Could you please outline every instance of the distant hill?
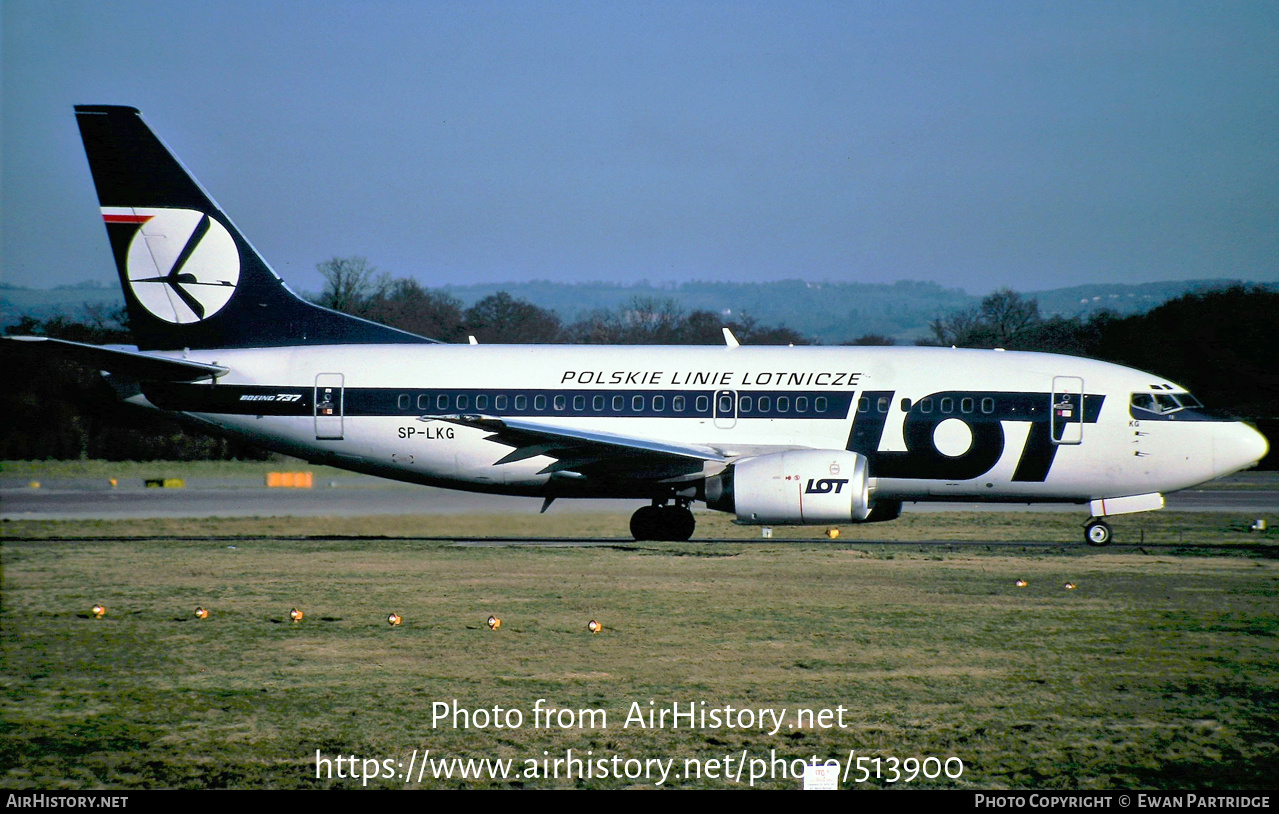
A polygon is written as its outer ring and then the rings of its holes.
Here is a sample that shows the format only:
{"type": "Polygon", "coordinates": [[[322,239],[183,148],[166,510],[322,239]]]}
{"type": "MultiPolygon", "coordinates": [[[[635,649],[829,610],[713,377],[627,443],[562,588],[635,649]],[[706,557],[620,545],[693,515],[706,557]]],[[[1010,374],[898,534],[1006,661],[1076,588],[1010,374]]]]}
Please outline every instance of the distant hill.
{"type": "MultiPolygon", "coordinates": [[[[705,310],[735,318],[748,315],[764,326],[785,326],[826,344],[838,344],[870,333],[891,336],[904,343],[929,335],[929,323],[936,317],[973,306],[981,297],[930,282],[908,281],[886,284],[811,282],[787,280],[763,283],[690,282],[670,285],[595,283],[520,282],[442,287],[468,306],[500,290],[556,312],[569,324],[596,310],[612,310],[626,306],[636,298],[669,298],[686,311],[705,310]]],[[[1141,313],[1188,292],[1223,287],[1235,281],[1201,280],[1135,284],[1098,284],[1020,293],[1039,302],[1041,315],[1086,316],[1106,308],[1122,315],[1141,313]]],[[[44,319],[57,314],[78,318],[87,303],[115,310],[124,304],[118,286],[90,282],[51,289],[30,289],[0,284],[0,326],[13,325],[22,314],[44,319]]],[[[1277,283],[1261,285],[1279,291],[1277,283]]]]}
{"type": "Polygon", "coordinates": [[[1253,283],[1234,280],[1198,280],[1148,283],[1135,285],[1119,284],[1097,284],[1035,292],[1025,292],[1026,296],[1036,298],[1043,315],[1081,316],[1085,317],[1102,310],[1111,310],[1123,315],[1146,312],[1161,304],[1190,292],[1225,288],[1235,284],[1259,285],[1272,290],[1279,290],[1279,284],[1253,283]]]}
{"type": "Polygon", "coordinates": [[[26,288],[0,283],[0,327],[6,327],[15,323],[24,315],[32,316],[42,320],[59,315],[75,319],[82,317],[85,305],[101,306],[114,311],[124,306],[123,295],[118,284],[108,284],[92,281],[72,285],[59,286],[51,289],[26,288]]]}
{"type": "Polygon", "coordinates": [[[557,312],[565,322],[574,322],[594,310],[623,308],[637,298],[672,299],[685,311],[704,310],[734,318],[748,315],[763,325],[788,327],[825,343],[836,343],[869,333],[899,336],[923,334],[930,320],[940,314],[971,305],[977,299],[958,289],[948,289],[934,283],[907,281],[890,284],[832,283],[785,280],[761,283],[692,282],[668,285],[593,283],[567,284],[540,282],[443,287],[468,305],[499,290],[557,312]]]}
{"type": "MultiPolygon", "coordinates": [[[[937,317],[976,305],[982,297],[930,282],[906,281],[890,284],[809,282],[789,280],[763,283],[692,282],[668,285],[593,283],[566,284],[546,281],[442,287],[467,306],[499,290],[557,312],[565,322],[573,322],[593,310],[623,307],[637,297],[670,298],[686,310],[705,310],[730,316],[750,315],[763,325],[788,327],[827,344],[838,344],[870,333],[891,336],[905,344],[930,335],[929,324],[937,317]]],[[[1188,292],[1225,287],[1236,281],[1200,280],[1137,284],[1102,284],[1020,293],[1039,302],[1041,315],[1086,316],[1101,310],[1111,310],[1123,315],[1142,313],[1188,292]]]]}

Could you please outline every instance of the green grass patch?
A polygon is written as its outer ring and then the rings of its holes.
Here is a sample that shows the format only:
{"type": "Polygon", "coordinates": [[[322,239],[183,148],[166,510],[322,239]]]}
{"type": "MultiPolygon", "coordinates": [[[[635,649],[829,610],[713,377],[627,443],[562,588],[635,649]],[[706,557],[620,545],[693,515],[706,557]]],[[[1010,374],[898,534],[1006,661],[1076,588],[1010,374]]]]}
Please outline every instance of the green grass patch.
{"type": "MultiPolygon", "coordinates": [[[[8,520],[0,528],[8,539],[100,539],[146,537],[245,536],[320,537],[509,539],[515,537],[608,539],[620,545],[632,544],[626,514],[554,511],[545,514],[443,515],[432,514],[336,517],[229,517],[62,521],[8,520]]],[[[773,526],[771,539],[763,539],[760,527],[735,524],[731,515],[714,512],[698,512],[695,540],[737,541],[767,544],[814,542],[837,546],[911,542],[931,544],[986,542],[1052,543],[1073,549],[1082,546],[1082,531],[1086,513],[1001,511],[995,512],[909,512],[893,522],[838,526],[839,536],[827,539],[824,527],[773,526]]],[[[1155,512],[1110,518],[1117,545],[1236,546],[1245,551],[1279,543],[1279,526],[1262,533],[1248,531],[1249,518],[1221,513],[1155,512]]]]}
{"type": "MultiPolygon", "coordinates": [[[[684,776],[686,759],[900,757],[959,757],[964,775],[908,785],[969,788],[1268,788],[1279,784],[1279,680],[1279,562],[1240,551],[1224,556],[1098,552],[1078,545],[1020,551],[874,545],[851,538],[856,533],[1011,535],[1011,539],[1076,539],[1079,518],[999,513],[979,516],[909,515],[901,523],[846,529],[837,542],[759,541],[758,532],[705,517],[701,532],[745,535],[738,542],[557,548],[454,546],[423,537],[483,534],[511,518],[246,519],[5,524],[0,620],[0,768],[5,786],[42,788],[247,787],[357,787],[359,780],[316,778],[315,752],[401,763],[429,748],[434,758],[510,758],[517,774],[533,759],[579,756],[675,759],[675,787],[735,787],[746,782],[684,776]],[[622,727],[630,706],[650,703],[786,710],[788,725],[775,734],[750,729],[622,727]],[[454,701],[466,709],[514,708],[524,713],[519,729],[432,727],[433,703],[454,701]],[[608,728],[533,728],[532,711],[539,698],[558,708],[604,710],[608,728]],[[792,728],[795,710],[842,708],[845,726],[792,728]],[[389,539],[344,538],[347,522],[389,539]],[[300,625],[286,618],[293,606],[307,614],[300,625]],[[489,613],[503,618],[497,632],[484,625],[489,613]],[[108,608],[102,620],[88,613],[94,602],[108,608]],[[585,630],[591,618],[605,625],[599,636],[585,630]],[[389,612],[402,614],[402,626],[387,626],[389,612]],[[211,612],[202,622],[191,613],[198,604],[211,612]]],[[[648,779],[430,779],[413,787],[612,787],[653,785],[648,779]]],[[[614,516],[566,515],[541,519],[551,534],[618,535],[614,516]]],[[[1216,515],[1164,530],[1206,540],[1225,538],[1216,515]]],[[[775,772],[755,785],[795,788],[775,772]]],[[[405,787],[398,778],[374,780],[370,786],[405,787]]]]}

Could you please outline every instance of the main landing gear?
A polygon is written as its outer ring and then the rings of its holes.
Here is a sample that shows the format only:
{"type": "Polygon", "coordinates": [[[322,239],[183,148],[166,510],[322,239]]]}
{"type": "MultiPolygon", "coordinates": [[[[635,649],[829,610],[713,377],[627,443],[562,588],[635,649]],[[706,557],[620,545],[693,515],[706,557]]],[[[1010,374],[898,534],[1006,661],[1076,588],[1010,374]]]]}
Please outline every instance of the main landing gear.
{"type": "Polygon", "coordinates": [[[630,529],[633,536],[637,541],[686,541],[690,539],[695,529],[695,521],[687,502],[681,502],[671,505],[655,500],[653,505],[641,507],[633,515],[630,522],[630,529]]]}
{"type": "Polygon", "coordinates": [[[1112,541],[1112,531],[1110,526],[1102,518],[1090,518],[1085,527],[1085,540],[1089,545],[1096,546],[1106,546],[1112,541]]]}

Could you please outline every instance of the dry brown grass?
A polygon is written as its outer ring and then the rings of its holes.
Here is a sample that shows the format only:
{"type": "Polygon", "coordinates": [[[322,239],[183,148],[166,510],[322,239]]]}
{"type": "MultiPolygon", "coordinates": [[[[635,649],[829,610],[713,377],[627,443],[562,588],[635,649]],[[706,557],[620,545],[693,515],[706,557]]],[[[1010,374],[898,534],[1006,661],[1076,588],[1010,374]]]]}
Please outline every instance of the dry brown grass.
{"type": "MultiPolygon", "coordinates": [[[[247,536],[252,537],[349,537],[356,538],[509,540],[521,538],[613,541],[621,545],[631,545],[626,514],[572,512],[526,517],[514,514],[407,515],[324,517],[263,517],[158,518],[142,520],[6,521],[2,533],[10,539],[85,539],[247,536]]],[[[805,541],[843,547],[884,542],[1006,542],[1055,543],[1078,548],[1086,513],[1001,511],[997,512],[909,512],[893,522],[840,526],[838,538],[827,540],[824,528],[773,526],[771,542],[805,541]]],[[[1249,519],[1225,513],[1158,512],[1110,518],[1117,544],[1240,546],[1243,550],[1279,541],[1279,528],[1260,534],[1248,532],[1249,519]]],[[[759,527],[735,524],[731,515],[698,511],[696,541],[737,541],[767,545],[759,527]]]]}
{"type": "MultiPolygon", "coordinates": [[[[117,524],[5,524],[0,738],[6,786],[130,787],[153,786],[309,787],[359,785],[359,781],[315,779],[315,752],[407,760],[414,749],[457,757],[539,758],[569,749],[642,758],[768,757],[927,756],[962,758],[964,777],[931,785],[977,788],[1256,787],[1276,784],[1279,677],[1276,613],[1279,562],[1259,557],[1096,552],[1081,547],[996,551],[862,544],[848,530],[838,543],[754,542],[759,530],[723,525],[723,534],[748,533],[752,542],[559,548],[450,546],[418,537],[499,535],[492,519],[431,517],[363,519],[360,534],[396,534],[396,539],[275,539],[299,531],[296,521],[135,521],[117,524]],[[653,701],[781,709],[846,707],[846,727],[826,730],[622,729],[628,705],[653,701]],[[431,728],[431,704],[454,699],[465,707],[516,707],[526,714],[519,730],[431,728]],[[558,706],[607,710],[608,730],[535,730],[526,724],[539,697],[558,706]],[[87,616],[94,601],[109,608],[102,621],[87,616]],[[286,620],[294,605],[307,613],[300,626],[286,620]],[[496,633],[483,624],[490,612],[504,620],[496,633]],[[606,626],[599,636],[584,629],[592,617],[606,626]],[[397,629],[384,621],[392,609],[405,618],[397,629]],[[196,604],[211,609],[205,622],[191,617],[196,604]]],[[[1018,540],[1054,535],[1043,514],[933,518],[1018,540]]],[[[616,518],[566,514],[552,521],[563,536],[614,536],[616,518]]],[[[620,786],[643,782],[531,780],[424,782],[426,786],[620,786]]],[[[1219,517],[1180,530],[1197,540],[1221,538],[1219,517]]],[[[349,520],[302,521],[307,532],[343,535],[349,520]]],[[[732,786],[734,781],[680,779],[671,785],[732,786]]]]}

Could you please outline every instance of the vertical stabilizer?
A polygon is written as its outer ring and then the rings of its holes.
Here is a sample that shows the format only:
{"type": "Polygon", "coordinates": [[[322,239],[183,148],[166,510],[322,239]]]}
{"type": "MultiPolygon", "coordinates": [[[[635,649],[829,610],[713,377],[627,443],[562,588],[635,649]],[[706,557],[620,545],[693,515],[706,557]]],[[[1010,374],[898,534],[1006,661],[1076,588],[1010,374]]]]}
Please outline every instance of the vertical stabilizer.
{"type": "Polygon", "coordinates": [[[292,293],[191,175],[151,131],[135,108],[116,106],[76,106],[76,114],[128,308],[131,329],[141,349],[232,348],[327,344],[418,343],[430,340],[316,306],[292,293]]]}

